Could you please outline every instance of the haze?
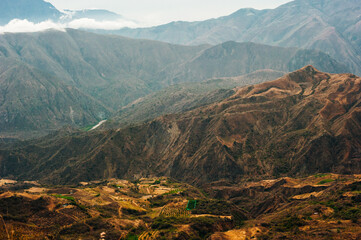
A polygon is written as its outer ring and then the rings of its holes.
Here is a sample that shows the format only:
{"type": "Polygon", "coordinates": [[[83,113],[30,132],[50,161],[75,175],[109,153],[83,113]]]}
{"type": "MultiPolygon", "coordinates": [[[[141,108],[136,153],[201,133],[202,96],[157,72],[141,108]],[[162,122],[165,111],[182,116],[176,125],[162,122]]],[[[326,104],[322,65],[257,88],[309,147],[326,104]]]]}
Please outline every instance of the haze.
{"type": "Polygon", "coordinates": [[[191,0],[155,0],[151,1],[147,0],[126,1],[108,0],[47,0],[59,9],[91,9],[89,8],[106,9],[115,12],[127,18],[135,20],[143,24],[150,25],[156,25],[178,20],[189,21],[203,20],[227,15],[242,8],[253,8],[260,9],[275,8],[285,3],[290,2],[290,0],[277,0],[273,1],[265,0],[228,0],[224,1],[218,0],[199,0],[195,1],[191,0]]]}

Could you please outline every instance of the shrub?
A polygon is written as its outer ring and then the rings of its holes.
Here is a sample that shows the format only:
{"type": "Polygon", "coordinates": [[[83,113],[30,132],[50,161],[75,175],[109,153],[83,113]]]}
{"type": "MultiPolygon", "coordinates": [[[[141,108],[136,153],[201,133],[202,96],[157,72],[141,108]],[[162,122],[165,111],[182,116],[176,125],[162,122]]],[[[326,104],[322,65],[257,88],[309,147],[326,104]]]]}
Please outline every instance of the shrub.
{"type": "Polygon", "coordinates": [[[335,217],[340,217],[342,219],[349,220],[353,220],[351,221],[355,223],[359,220],[357,219],[361,219],[361,211],[360,207],[350,207],[337,212],[336,214],[335,212],[335,217]]]}
{"type": "Polygon", "coordinates": [[[160,184],[162,182],[159,180],[157,180],[153,182],[153,185],[160,184]]]}
{"type": "Polygon", "coordinates": [[[274,229],[279,232],[287,232],[296,229],[301,226],[304,226],[305,222],[297,216],[295,215],[288,215],[285,217],[277,221],[273,221],[272,224],[274,229]]]}
{"type": "Polygon", "coordinates": [[[320,185],[328,183],[335,181],[334,179],[326,179],[322,180],[318,183],[316,184],[320,185]]]}
{"type": "Polygon", "coordinates": [[[214,231],[214,225],[217,221],[217,219],[216,218],[206,217],[201,217],[197,218],[192,218],[191,221],[192,221],[191,228],[198,232],[199,236],[203,239],[207,237],[213,233],[214,231]]]}

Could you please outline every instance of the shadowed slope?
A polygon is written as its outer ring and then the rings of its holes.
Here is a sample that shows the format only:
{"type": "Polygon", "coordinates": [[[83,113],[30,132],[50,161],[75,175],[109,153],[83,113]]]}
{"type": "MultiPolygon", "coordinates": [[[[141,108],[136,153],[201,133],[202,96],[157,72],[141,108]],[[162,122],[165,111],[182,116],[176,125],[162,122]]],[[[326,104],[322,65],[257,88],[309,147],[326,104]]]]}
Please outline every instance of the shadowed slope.
{"type": "Polygon", "coordinates": [[[180,114],[161,117],[144,124],[123,129],[84,134],[74,134],[63,137],[44,138],[38,142],[24,143],[22,148],[1,151],[1,176],[15,175],[22,179],[40,179],[51,182],[64,183],[113,177],[136,178],[142,176],[164,175],[199,184],[224,179],[232,182],[247,178],[265,178],[283,175],[305,175],[318,172],[358,173],[360,168],[360,119],[361,79],[351,74],[330,74],[319,72],[310,65],[300,70],[289,74],[277,80],[256,85],[241,88],[232,96],[221,102],[180,114]]]}
{"type": "Polygon", "coordinates": [[[26,64],[13,60],[0,57],[0,126],[1,132],[0,136],[5,135],[15,137],[19,134],[26,136],[34,131],[38,134],[43,134],[61,127],[67,124],[76,126],[79,125],[84,125],[90,122],[94,123],[102,119],[105,115],[109,115],[110,110],[98,101],[90,96],[83,93],[73,86],[66,85],[53,76],[38,70],[26,64]]]}
{"type": "MultiPolygon", "coordinates": [[[[75,110],[71,102],[76,102],[77,95],[89,96],[87,107],[95,110],[91,112],[92,117],[87,117],[73,121],[79,126],[93,124],[98,120],[109,117],[108,111],[114,113],[136,100],[147,95],[176,83],[200,82],[207,79],[223,77],[232,77],[246,74],[265,68],[277,71],[289,72],[308,64],[313,64],[324,71],[341,73],[350,71],[346,67],[322,52],[289,48],[283,48],[247,43],[242,44],[233,42],[226,43],[212,47],[208,46],[183,46],[146,40],[137,40],[116,36],[106,36],[69,29],[65,32],[51,31],[32,33],[10,34],[0,35],[0,67],[3,71],[7,71],[10,65],[5,62],[12,61],[15,65],[31,67],[32,71],[41,72],[48,77],[42,77],[43,81],[55,79],[58,85],[67,86],[80,92],[65,100],[63,106],[59,109],[59,115],[69,116],[70,108],[80,116],[89,114],[88,109],[84,112],[79,109],[75,110]],[[99,104],[105,106],[107,111],[98,109],[99,104]]],[[[2,74],[2,82],[12,82],[13,77],[19,86],[26,86],[34,92],[38,91],[37,78],[34,74],[29,74],[25,71],[19,71],[14,75],[2,74]]],[[[28,115],[30,112],[22,113],[25,108],[17,105],[18,101],[10,102],[11,98],[3,99],[3,105],[11,105],[12,111],[18,111],[20,115],[28,115]]],[[[69,119],[61,118],[57,117],[53,125],[40,121],[39,125],[46,125],[50,130],[69,123],[69,119]]],[[[16,96],[29,93],[22,87],[17,88],[8,88],[7,96],[16,96]]],[[[36,131],[40,128],[30,126],[25,120],[22,128],[21,121],[17,126],[17,131],[36,131]]],[[[27,109],[37,109],[37,104],[42,99],[34,97],[33,101],[28,102],[27,109]]],[[[5,128],[8,132],[13,126],[3,121],[0,127],[0,133],[4,133],[5,128]]],[[[39,110],[38,115],[47,115],[39,110]]],[[[46,121],[50,118],[44,117],[46,121]]]]}

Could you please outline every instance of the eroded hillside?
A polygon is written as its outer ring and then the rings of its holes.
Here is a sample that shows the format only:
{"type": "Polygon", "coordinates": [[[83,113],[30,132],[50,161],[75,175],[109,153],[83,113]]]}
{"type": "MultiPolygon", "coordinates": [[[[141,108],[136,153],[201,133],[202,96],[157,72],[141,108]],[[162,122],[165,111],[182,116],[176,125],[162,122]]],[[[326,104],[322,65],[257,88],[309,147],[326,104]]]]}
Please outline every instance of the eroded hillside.
{"type": "Polygon", "coordinates": [[[224,185],[220,182],[210,184],[202,190],[167,178],[142,178],[132,182],[118,179],[110,179],[102,181],[82,182],[72,186],[43,186],[36,182],[18,182],[4,179],[0,180],[0,239],[100,239],[114,240],[125,239],[153,240],[158,239],[225,239],[230,240],[263,239],[358,239],[361,235],[360,219],[361,215],[360,197],[361,183],[360,175],[317,174],[306,178],[284,178],[253,182],[243,182],[233,185],[224,185]]]}
{"type": "Polygon", "coordinates": [[[48,136],[38,140],[14,145],[0,151],[1,176],[14,176],[18,179],[37,180],[54,183],[70,183],[116,177],[121,178],[132,178],[155,176],[169,176],[179,180],[200,185],[223,179],[230,182],[248,179],[261,179],[282,176],[301,176],[319,172],[358,173],[360,168],[360,97],[361,79],[351,74],[331,74],[319,72],[310,65],[274,81],[241,88],[232,96],[220,102],[179,114],[167,115],[145,123],[126,128],[85,133],[68,133],[48,136]]]}

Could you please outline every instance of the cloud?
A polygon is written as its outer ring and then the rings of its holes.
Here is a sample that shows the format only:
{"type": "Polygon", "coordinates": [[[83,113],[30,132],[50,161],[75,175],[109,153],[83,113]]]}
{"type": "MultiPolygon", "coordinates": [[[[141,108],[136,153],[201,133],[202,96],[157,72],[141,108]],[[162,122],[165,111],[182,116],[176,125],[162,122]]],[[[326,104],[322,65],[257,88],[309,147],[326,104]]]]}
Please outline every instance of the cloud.
{"type": "Polygon", "coordinates": [[[82,19],[77,19],[70,22],[67,25],[68,28],[81,29],[81,28],[86,29],[98,29],[111,30],[115,30],[120,29],[125,27],[129,27],[133,28],[138,26],[135,22],[126,20],[120,19],[116,21],[97,21],[93,19],[85,18],[80,18],[82,19]]]}
{"type": "Polygon", "coordinates": [[[93,19],[84,18],[78,19],[68,22],[60,23],[56,23],[50,20],[38,23],[34,23],[27,20],[14,19],[4,26],[0,26],[0,34],[9,33],[32,32],[38,32],[53,29],[60,31],[65,31],[66,28],[81,29],[94,29],[115,30],[127,27],[133,28],[138,27],[138,24],[132,21],[120,19],[115,21],[97,21],[93,19]]]}
{"type": "Polygon", "coordinates": [[[38,23],[34,23],[27,20],[14,19],[4,26],[0,26],[0,32],[1,34],[6,33],[11,33],[30,32],[34,32],[43,31],[49,29],[55,29],[60,31],[64,31],[65,27],[60,25],[62,24],[58,24],[51,21],[46,21],[38,23]]]}

